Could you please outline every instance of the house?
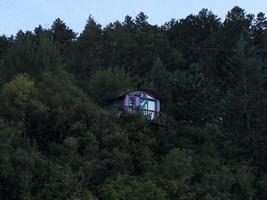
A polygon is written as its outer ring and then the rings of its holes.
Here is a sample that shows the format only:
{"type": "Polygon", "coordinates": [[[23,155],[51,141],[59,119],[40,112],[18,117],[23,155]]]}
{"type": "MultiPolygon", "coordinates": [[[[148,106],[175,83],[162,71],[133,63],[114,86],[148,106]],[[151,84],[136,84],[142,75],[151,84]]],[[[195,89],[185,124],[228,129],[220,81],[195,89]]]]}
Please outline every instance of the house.
{"type": "Polygon", "coordinates": [[[133,114],[142,114],[146,119],[152,123],[158,124],[161,125],[165,125],[166,123],[166,117],[161,111],[160,102],[160,98],[152,92],[148,90],[142,89],[138,90],[134,90],[117,97],[109,101],[109,105],[112,110],[119,116],[121,116],[126,113],[133,114]]]}

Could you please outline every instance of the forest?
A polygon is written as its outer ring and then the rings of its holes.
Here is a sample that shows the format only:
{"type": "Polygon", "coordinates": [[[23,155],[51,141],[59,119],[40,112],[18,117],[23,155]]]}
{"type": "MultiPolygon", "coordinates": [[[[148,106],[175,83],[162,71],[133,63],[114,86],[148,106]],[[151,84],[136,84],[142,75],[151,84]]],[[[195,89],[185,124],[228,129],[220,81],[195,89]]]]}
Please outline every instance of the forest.
{"type": "Polygon", "coordinates": [[[229,11],[223,20],[207,8],[181,19],[171,19],[163,25],[153,25],[148,22],[148,16],[141,11],[136,17],[126,16],[124,21],[115,21],[103,27],[90,15],[82,32],[78,34],[60,19],[56,19],[50,28],[37,27],[32,31],[21,31],[11,36],[0,35],[0,200],[267,200],[267,21],[265,13],[250,14],[240,7],[236,6],[229,11]],[[125,92],[140,88],[146,88],[155,92],[161,97],[161,111],[167,114],[167,127],[153,126],[141,115],[125,115],[121,120],[107,108],[107,101],[125,92]]]}

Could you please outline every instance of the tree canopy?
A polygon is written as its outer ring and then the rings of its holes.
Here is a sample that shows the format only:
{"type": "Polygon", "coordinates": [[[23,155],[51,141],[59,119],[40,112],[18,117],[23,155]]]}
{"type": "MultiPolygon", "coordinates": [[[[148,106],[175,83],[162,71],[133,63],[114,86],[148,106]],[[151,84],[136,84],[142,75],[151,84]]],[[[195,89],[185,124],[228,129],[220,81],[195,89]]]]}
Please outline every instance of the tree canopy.
{"type": "Polygon", "coordinates": [[[224,21],[208,9],[203,9],[196,14],[191,14],[182,19],[172,19],[161,26],[150,24],[147,15],[141,11],[136,17],[126,16],[123,22],[115,21],[103,27],[90,15],[81,34],[77,34],[60,19],[56,19],[50,28],[37,27],[32,31],[20,31],[13,37],[0,36],[0,199],[11,200],[193,200],[267,200],[267,34],[267,18],[263,12],[254,15],[237,6],[228,12],[224,21]],[[107,101],[128,91],[142,88],[146,88],[157,92],[161,101],[161,111],[167,114],[167,127],[155,126],[139,115],[127,115],[123,118],[119,118],[107,107],[107,101]]]}

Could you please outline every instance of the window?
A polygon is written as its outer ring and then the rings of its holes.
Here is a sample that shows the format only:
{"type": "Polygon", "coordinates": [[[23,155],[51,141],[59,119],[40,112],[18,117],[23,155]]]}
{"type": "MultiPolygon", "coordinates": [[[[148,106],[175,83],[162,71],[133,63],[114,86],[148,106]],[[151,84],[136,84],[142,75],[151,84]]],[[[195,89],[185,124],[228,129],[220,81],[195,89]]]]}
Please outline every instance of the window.
{"type": "Polygon", "coordinates": [[[136,112],[136,105],[137,107],[136,102],[136,96],[132,95],[130,95],[129,98],[129,104],[128,111],[132,113],[136,112]]]}
{"type": "Polygon", "coordinates": [[[156,101],[151,99],[141,98],[140,99],[140,111],[151,120],[155,119],[156,109],[156,101]]]}
{"type": "Polygon", "coordinates": [[[130,96],[130,105],[129,103],[130,107],[135,107],[136,105],[136,97],[134,96],[130,96]]]}

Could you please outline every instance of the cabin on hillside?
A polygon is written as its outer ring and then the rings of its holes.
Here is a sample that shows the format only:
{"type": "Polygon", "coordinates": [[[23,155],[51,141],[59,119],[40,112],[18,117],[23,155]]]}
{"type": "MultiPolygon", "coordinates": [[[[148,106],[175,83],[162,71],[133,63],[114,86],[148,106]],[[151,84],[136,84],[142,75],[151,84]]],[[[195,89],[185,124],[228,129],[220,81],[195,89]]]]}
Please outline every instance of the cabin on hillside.
{"type": "Polygon", "coordinates": [[[156,124],[164,126],[166,125],[166,115],[164,115],[161,111],[160,102],[160,98],[152,92],[147,90],[141,89],[139,90],[134,90],[110,100],[109,103],[110,108],[119,116],[121,117],[122,116],[126,113],[133,114],[141,114],[150,122],[154,124],[156,124]]]}

